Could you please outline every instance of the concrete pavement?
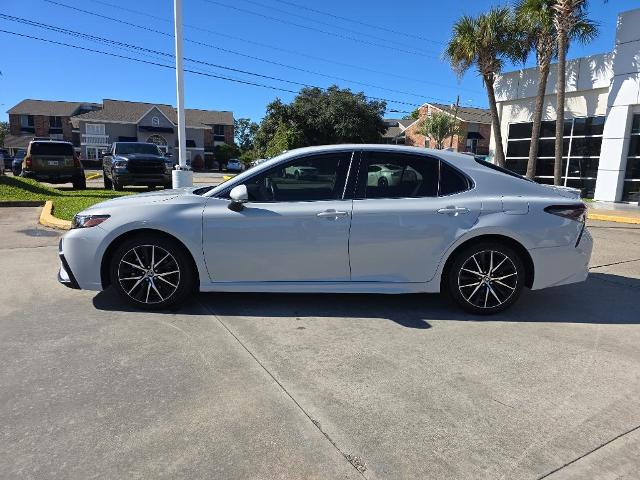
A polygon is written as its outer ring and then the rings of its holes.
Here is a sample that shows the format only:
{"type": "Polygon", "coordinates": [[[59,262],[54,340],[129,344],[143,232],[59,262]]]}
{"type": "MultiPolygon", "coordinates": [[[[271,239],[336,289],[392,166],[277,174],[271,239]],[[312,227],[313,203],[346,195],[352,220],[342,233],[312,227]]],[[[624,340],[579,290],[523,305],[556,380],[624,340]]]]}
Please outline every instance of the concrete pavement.
{"type": "Polygon", "coordinates": [[[0,478],[380,478],[554,478],[632,478],[638,470],[640,391],[640,315],[640,230],[634,226],[591,222],[595,243],[591,275],[587,283],[525,294],[514,308],[496,317],[478,319],[459,312],[440,296],[201,294],[179,312],[153,314],[130,311],[109,291],[98,293],[71,291],[55,283],[57,233],[36,226],[38,209],[1,209],[0,214],[0,268],[11,282],[0,290],[0,356],[0,478]]]}

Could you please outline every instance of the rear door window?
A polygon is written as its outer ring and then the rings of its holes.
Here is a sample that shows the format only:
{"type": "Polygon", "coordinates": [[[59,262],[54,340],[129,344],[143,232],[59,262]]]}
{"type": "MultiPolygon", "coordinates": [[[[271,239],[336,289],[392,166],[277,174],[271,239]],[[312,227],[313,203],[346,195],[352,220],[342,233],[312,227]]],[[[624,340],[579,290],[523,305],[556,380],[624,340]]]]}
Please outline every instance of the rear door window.
{"type": "Polygon", "coordinates": [[[439,192],[439,196],[444,196],[459,193],[467,190],[471,187],[470,182],[466,176],[445,162],[441,162],[440,171],[439,192]]]}
{"type": "Polygon", "coordinates": [[[30,151],[31,155],[40,155],[63,156],[73,156],[73,145],[64,143],[44,142],[35,142],[31,144],[31,149],[30,151]]]}

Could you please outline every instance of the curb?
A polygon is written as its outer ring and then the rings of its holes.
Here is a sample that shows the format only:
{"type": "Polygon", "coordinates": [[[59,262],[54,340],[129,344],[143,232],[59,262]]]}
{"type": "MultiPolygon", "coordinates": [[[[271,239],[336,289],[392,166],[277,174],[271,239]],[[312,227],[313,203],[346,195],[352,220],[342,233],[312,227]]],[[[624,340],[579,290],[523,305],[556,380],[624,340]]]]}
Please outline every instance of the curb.
{"type": "Polygon", "coordinates": [[[590,220],[606,221],[619,223],[634,224],[640,224],[640,218],[629,217],[617,215],[600,214],[592,213],[588,213],[587,218],[590,220]]]}
{"type": "Polygon", "coordinates": [[[42,206],[46,203],[43,201],[0,201],[0,208],[7,207],[37,207],[42,206]]]}
{"type": "Polygon", "coordinates": [[[39,221],[40,224],[48,227],[58,229],[65,230],[69,230],[71,227],[71,221],[62,220],[57,218],[52,215],[53,205],[52,201],[48,200],[45,203],[40,216],[39,221]]]}
{"type": "Polygon", "coordinates": [[[96,179],[102,177],[102,174],[98,173],[94,174],[91,175],[87,176],[86,175],[86,180],[91,180],[96,179]]]}

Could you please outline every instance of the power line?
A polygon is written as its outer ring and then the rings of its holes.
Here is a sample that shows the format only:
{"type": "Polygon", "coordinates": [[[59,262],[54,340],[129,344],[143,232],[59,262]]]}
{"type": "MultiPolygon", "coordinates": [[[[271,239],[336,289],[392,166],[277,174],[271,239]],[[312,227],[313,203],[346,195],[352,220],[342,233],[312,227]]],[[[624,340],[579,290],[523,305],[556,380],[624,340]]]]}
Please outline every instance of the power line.
{"type": "MultiPolygon", "coordinates": [[[[174,65],[168,65],[132,57],[75,45],[34,36],[0,29],[0,32],[31,39],[90,52],[94,53],[98,53],[132,61],[136,61],[147,64],[167,68],[174,69],[174,65]]],[[[279,87],[244,80],[188,69],[184,69],[185,72],[206,76],[238,83],[272,89],[289,93],[297,94],[299,92],[279,87]]],[[[87,35],[87,36],[124,46],[129,48],[140,49],[154,53],[158,53],[172,57],[174,55],[139,47],[124,43],[87,35]]],[[[414,107],[419,106],[414,103],[366,95],[364,95],[365,98],[391,103],[407,105],[414,107]]],[[[328,90],[325,88],[312,85],[304,85],[322,90],[328,90]]],[[[86,34],[78,34],[80,38],[86,34]]],[[[0,14],[1,18],[7,15],[0,14]]]]}
{"type": "Polygon", "coordinates": [[[422,52],[414,50],[410,50],[360,39],[356,37],[341,34],[298,23],[264,14],[251,10],[224,3],[217,0],[203,0],[204,2],[220,6],[252,15],[257,16],[281,23],[312,31],[313,31],[367,45],[390,50],[406,54],[419,56],[427,58],[438,59],[438,57],[422,52]]]}
{"type": "Polygon", "coordinates": [[[412,38],[436,44],[441,45],[445,43],[426,38],[421,36],[399,31],[385,27],[364,22],[350,18],[323,11],[285,0],[274,0],[277,2],[315,13],[331,17],[337,19],[358,24],[364,26],[412,38]]]}
{"type": "MultiPolygon", "coordinates": [[[[301,19],[308,22],[309,21],[333,28],[337,28],[341,31],[349,32],[361,36],[372,38],[386,43],[390,42],[405,48],[411,49],[415,46],[387,38],[360,31],[355,30],[313,18],[269,5],[263,3],[255,0],[243,0],[244,2],[268,9],[271,12],[278,12],[301,19]]],[[[438,54],[434,52],[424,52],[427,53],[432,53],[436,55],[438,54]]]]}
{"type": "MultiPolygon", "coordinates": [[[[451,85],[414,78],[387,71],[382,71],[363,66],[333,60],[304,53],[227,34],[194,25],[184,24],[185,27],[204,32],[283,52],[289,54],[293,54],[350,68],[354,68],[373,73],[394,77],[400,79],[445,88],[480,93],[479,91],[462,87],[452,87],[451,85]]],[[[306,69],[274,61],[213,45],[208,44],[191,39],[185,37],[185,41],[236,55],[298,71],[333,79],[404,94],[419,96],[423,98],[444,101],[433,97],[401,91],[325,73],[306,69]]],[[[73,6],[53,0],[43,0],[46,2],[58,6],[148,31],[173,38],[171,34],[98,13],[73,6]]],[[[91,0],[95,3],[103,5],[119,10],[136,14],[171,24],[171,20],[134,9],[124,7],[101,0],[91,0]]]]}
{"type": "MultiPolygon", "coordinates": [[[[404,95],[422,98],[428,100],[436,100],[445,103],[449,101],[439,98],[385,87],[365,82],[323,73],[294,66],[262,58],[204,42],[188,38],[183,39],[187,42],[240,56],[265,63],[323,77],[387,91],[404,95]]],[[[44,0],[45,2],[97,17],[154,33],[164,36],[168,38],[173,38],[172,34],[159,30],[102,14],[83,9],[52,0],[44,0]]]]}

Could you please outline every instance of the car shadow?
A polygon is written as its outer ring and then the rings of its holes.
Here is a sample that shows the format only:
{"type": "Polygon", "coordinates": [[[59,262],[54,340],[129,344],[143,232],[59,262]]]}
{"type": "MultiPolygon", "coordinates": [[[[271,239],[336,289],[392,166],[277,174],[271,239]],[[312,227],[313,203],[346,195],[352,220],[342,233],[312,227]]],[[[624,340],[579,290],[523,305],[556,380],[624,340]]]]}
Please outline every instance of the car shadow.
{"type": "MultiPolygon", "coordinates": [[[[577,323],[608,324],[640,324],[637,300],[640,294],[640,279],[602,273],[592,273],[586,282],[536,291],[525,290],[517,303],[505,312],[489,316],[472,315],[461,310],[444,295],[432,294],[381,295],[377,294],[295,294],[273,293],[199,293],[179,309],[158,311],[157,314],[212,315],[230,317],[314,318],[322,317],[387,319],[407,328],[429,329],[434,321],[477,321],[577,323]]],[[[127,305],[111,288],[97,294],[92,301],[98,310],[135,312],[139,310],[127,305]]]]}

